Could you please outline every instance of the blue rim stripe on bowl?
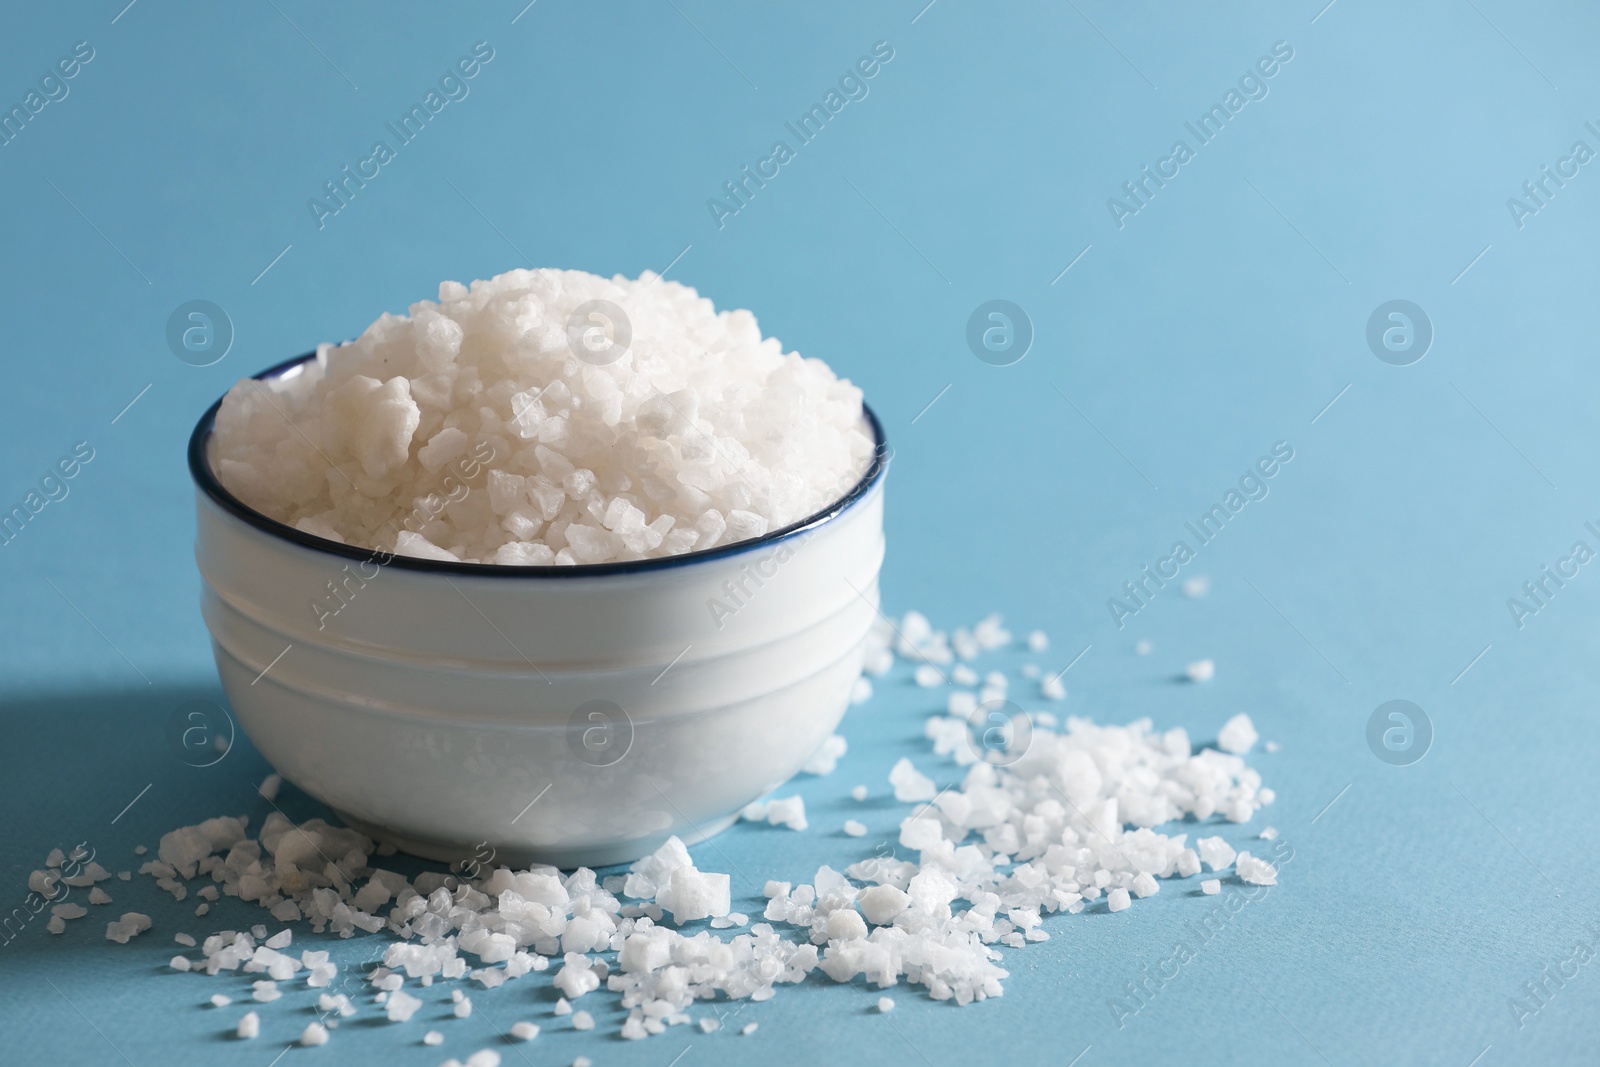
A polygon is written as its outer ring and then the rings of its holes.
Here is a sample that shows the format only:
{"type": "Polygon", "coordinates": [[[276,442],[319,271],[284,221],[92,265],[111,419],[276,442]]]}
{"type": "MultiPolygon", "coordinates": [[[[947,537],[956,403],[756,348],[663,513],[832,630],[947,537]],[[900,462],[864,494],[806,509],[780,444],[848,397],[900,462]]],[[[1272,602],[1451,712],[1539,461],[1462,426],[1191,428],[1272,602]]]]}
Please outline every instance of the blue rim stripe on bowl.
{"type": "MultiPolygon", "coordinates": [[[[221,401],[220,397],[203,414],[190,437],[187,453],[191,476],[198,488],[225,511],[261,531],[306,548],[349,559],[370,561],[379,556],[383,566],[447,575],[555,578],[560,577],[585,577],[645,573],[719,559],[760,550],[803,533],[839,515],[867,493],[883,477],[892,454],[879,419],[864,401],[861,409],[872,431],[875,449],[872,462],[859,481],[845,494],[824,508],[796,522],[756,538],[701,551],[647,559],[594,564],[528,566],[430,560],[337,542],[310,534],[251,509],[225,488],[212,470],[206,452],[221,401]]],[[[262,382],[277,378],[317,357],[315,351],[279,363],[253,376],[262,382]]]]}

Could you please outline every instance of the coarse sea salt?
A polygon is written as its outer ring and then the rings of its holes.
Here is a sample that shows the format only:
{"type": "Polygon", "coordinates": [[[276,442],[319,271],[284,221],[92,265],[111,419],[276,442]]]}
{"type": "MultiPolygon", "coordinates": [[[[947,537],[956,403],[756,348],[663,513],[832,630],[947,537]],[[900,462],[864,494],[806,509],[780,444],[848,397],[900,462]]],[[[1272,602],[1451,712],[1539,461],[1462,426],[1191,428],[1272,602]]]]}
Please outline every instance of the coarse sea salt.
{"type": "Polygon", "coordinates": [[[225,397],[216,418],[211,462],[224,485],[250,507],[306,533],[354,545],[423,558],[517,565],[585,564],[683,554],[760,536],[817,512],[856,485],[873,457],[859,390],[818,359],[806,359],[765,337],[748,310],[718,312],[692,289],[647,273],[637,280],[545,269],[516,270],[466,286],[445,281],[435,301],[416,302],[405,315],[384,314],[352,343],[320,346],[315,360],[276,381],[241,380],[225,397]]]}
{"type": "MultiPolygon", "coordinates": [[[[711,1000],[764,1001],[818,973],[835,982],[920,988],[931,998],[965,1004],[1004,993],[1003,951],[1048,939],[1047,917],[1094,908],[1117,913],[1158,892],[1162,880],[1232,867],[1242,883],[1275,885],[1278,869],[1266,858],[1235,851],[1222,837],[1160,833],[1156,828],[1183,820],[1245,822],[1274,797],[1240,755],[1220,744],[1256,736],[1248,717],[1236,715],[1219,732],[1219,748],[1196,748],[1181,727],[1157,732],[1146,718],[1120,727],[1035,712],[1030,743],[998,765],[983,759],[968,740],[969,722],[946,705],[924,721],[933,756],[922,770],[902,758],[886,774],[896,800],[907,806],[896,835],[901,851],[853,849],[837,867],[822,866],[797,881],[769,880],[759,922],[735,911],[730,875],[698,868],[675,836],[621,873],[485,867],[472,878],[430,870],[409,878],[382,866],[384,851],[359,832],[314,819],[297,824],[273,809],[253,835],[248,817],[220,817],[167,833],[140,872],[168,886],[204,879],[199,897],[234,897],[269,912],[275,924],[213,933],[176,967],[207,976],[242,974],[263,1002],[327,985],[341,970],[323,949],[288,950],[301,923],[322,936],[382,935],[381,961],[347,979],[365,983],[372,1005],[393,1024],[405,1024],[420,1012],[434,981],[473,980],[486,988],[548,970],[558,1016],[570,1016],[573,1029],[597,1026],[598,1008],[621,1008],[620,1037],[636,1041],[693,1022],[708,1034],[723,1024],[694,1010],[711,1000]]],[[[999,649],[1011,640],[994,616],[956,640],[910,612],[896,627],[886,622],[873,629],[868,652],[891,648],[916,664],[955,657],[957,644],[999,649]]],[[[798,796],[758,802],[746,815],[790,825],[805,818],[798,796]]],[[[323,1035],[358,1006],[348,995],[320,992],[316,1003],[323,1035]]],[[[459,986],[425,1006],[468,1018],[472,1000],[459,986]]],[[[151,921],[131,912],[119,923],[130,936],[151,921]]],[[[260,1032],[253,1011],[238,1023],[241,1038],[260,1032]]],[[[987,690],[1005,690],[1006,678],[993,672],[980,679],[987,690]]],[[[1202,893],[1220,892],[1220,878],[1201,881],[1202,893]]],[[[535,1025],[518,1023],[511,1035],[537,1034],[535,1025]]],[[[49,869],[29,879],[51,882],[49,869]]]]}

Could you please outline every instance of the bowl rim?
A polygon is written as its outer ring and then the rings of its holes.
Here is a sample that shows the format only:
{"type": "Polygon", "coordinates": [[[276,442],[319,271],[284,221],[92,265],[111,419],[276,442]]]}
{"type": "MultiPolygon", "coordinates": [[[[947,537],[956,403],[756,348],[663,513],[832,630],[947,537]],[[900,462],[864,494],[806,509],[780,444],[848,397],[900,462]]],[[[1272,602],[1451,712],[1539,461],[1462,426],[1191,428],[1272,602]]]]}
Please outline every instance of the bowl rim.
{"type": "MultiPolygon", "coordinates": [[[[216,417],[225,396],[212,403],[200,418],[190,436],[187,448],[188,469],[198,489],[227,513],[266,534],[297,545],[334,556],[426,573],[480,577],[533,578],[572,578],[649,573],[718,560],[760,550],[805,534],[841,515],[869,493],[883,478],[893,454],[879,418],[863,400],[862,413],[872,431],[874,455],[866,471],[849,491],[825,507],[793,523],[758,537],[709,549],[647,559],[572,565],[512,565],[435,560],[403,555],[388,550],[347,544],[310,534],[272,518],[244,504],[223,485],[211,467],[207,453],[216,417]]],[[[317,358],[315,350],[268,367],[250,378],[270,382],[317,358]]]]}

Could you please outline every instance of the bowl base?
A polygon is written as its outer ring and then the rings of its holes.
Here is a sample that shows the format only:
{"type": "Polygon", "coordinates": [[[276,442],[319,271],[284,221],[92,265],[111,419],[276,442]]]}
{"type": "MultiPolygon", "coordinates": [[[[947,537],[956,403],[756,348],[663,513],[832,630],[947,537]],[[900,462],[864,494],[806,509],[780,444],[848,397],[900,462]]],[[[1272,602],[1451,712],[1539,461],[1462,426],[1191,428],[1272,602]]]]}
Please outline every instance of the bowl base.
{"type": "MultiPolygon", "coordinates": [[[[393,845],[398,850],[414,856],[449,864],[474,865],[485,870],[498,866],[523,868],[539,864],[551,865],[569,871],[579,867],[597,868],[629,863],[653,852],[672,835],[661,833],[627,841],[588,846],[561,846],[546,848],[509,845],[464,845],[460,843],[416,837],[396,832],[335,809],[336,813],[345,824],[380,843],[393,845]]],[[[687,847],[707,840],[731,826],[739,818],[736,812],[677,834],[687,847]]]]}

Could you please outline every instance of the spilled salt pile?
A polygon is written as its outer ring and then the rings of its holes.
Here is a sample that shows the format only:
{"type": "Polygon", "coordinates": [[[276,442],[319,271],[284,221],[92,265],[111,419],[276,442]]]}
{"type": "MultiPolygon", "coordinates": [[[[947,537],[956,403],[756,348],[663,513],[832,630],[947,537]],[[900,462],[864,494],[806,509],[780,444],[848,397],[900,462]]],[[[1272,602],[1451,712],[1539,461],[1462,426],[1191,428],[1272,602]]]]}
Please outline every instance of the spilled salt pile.
{"type": "Polygon", "coordinates": [[[680,554],[753,538],[811,515],[843,495],[864,474],[874,446],[863,421],[860,391],[818,359],[804,359],[763,334],[748,310],[718,312],[692,289],[647,273],[639,279],[604,278],[578,271],[514,270],[485,281],[440,284],[437,302],[419,301],[404,315],[384,314],[354,342],[323,346],[302,372],[272,383],[242,380],[227,394],[216,417],[212,462],[222,483],[250,507],[305,532],[354,545],[423,558],[518,565],[586,564],[680,554]]]}
{"type": "MultiPolygon", "coordinates": [[[[840,835],[841,859],[796,879],[737,885],[728,873],[700,869],[677,837],[623,871],[485,868],[470,878],[430,870],[410,879],[383,866],[384,851],[358,832],[313,819],[297,825],[274,809],[252,837],[249,817],[220,817],[167,833],[140,871],[180,901],[193,881],[206,882],[195,897],[236,896],[267,911],[277,929],[219,930],[200,942],[180,932],[171,969],[207,979],[238,975],[264,1005],[285,996],[310,997],[319,1015],[273,1037],[312,1046],[332,1039],[341,1018],[358,1015],[379,1026],[472,1016],[469,982],[486,991],[545,971],[555,1003],[546,1028],[588,1030],[621,1016],[620,1037],[639,1040],[683,1024],[749,1036],[757,1024],[727,1025],[717,1001],[762,1002],[814,976],[889,990],[904,984],[936,999],[965,1004],[1004,994],[1006,953],[1071,931],[1062,914],[1133,909],[1170,879],[1195,879],[1201,894],[1218,894],[1224,877],[1259,887],[1277,883],[1273,861],[1233,848],[1219,833],[1196,837],[1156,829],[1191,818],[1209,829],[1246,822],[1275,796],[1243,758],[1258,737],[1247,715],[1234,716],[1221,729],[1222,747],[1196,747],[1182,728],[1157,731],[1148,719],[1117,727],[1035,711],[1025,741],[1015,729],[997,749],[974,741],[968,717],[982,692],[1004,694],[1008,677],[959,667],[1010,640],[995,619],[949,636],[914,613],[875,631],[866,661],[875,675],[891,670],[895,654],[982,690],[948,702],[924,721],[932,752],[896,761],[875,789],[902,804],[891,848],[869,848],[840,835]],[[321,935],[379,938],[359,971],[342,970],[326,949],[292,949],[296,922],[321,935]],[[736,911],[747,900],[761,909],[759,916],[736,911]]],[[[77,881],[87,857],[57,852],[29,885],[77,881]]],[[[745,815],[805,831],[803,805],[765,800],[745,815]]],[[[256,1037],[265,1025],[253,1010],[236,1023],[239,1038],[256,1037]]],[[[129,914],[113,925],[132,934],[152,928],[150,917],[129,914]]],[[[541,1027],[523,1019],[510,1036],[533,1041],[541,1027]]],[[[895,1011],[894,998],[880,996],[877,1011],[895,1011]]],[[[422,1043],[442,1044],[443,1034],[429,1029],[422,1043]]],[[[491,1062],[483,1049],[465,1062],[491,1062]]],[[[844,752],[830,741],[828,761],[844,752]]]]}

